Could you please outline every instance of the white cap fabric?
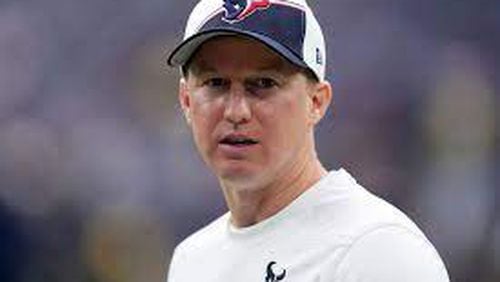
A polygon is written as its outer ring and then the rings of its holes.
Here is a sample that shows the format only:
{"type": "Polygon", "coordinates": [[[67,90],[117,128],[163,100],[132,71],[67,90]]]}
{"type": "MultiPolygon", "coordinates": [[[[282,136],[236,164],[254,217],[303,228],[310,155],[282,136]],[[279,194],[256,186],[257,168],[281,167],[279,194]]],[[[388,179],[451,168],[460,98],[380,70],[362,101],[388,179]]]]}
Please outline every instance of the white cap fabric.
{"type": "Polygon", "coordinates": [[[241,35],[255,39],[263,43],[294,64],[311,70],[320,81],[324,80],[325,74],[326,59],[325,42],[321,28],[312,11],[305,0],[201,0],[195,7],[189,17],[185,31],[184,39],[170,54],[168,58],[168,64],[172,66],[184,66],[201,44],[214,37],[224,35],[241,35]]]}

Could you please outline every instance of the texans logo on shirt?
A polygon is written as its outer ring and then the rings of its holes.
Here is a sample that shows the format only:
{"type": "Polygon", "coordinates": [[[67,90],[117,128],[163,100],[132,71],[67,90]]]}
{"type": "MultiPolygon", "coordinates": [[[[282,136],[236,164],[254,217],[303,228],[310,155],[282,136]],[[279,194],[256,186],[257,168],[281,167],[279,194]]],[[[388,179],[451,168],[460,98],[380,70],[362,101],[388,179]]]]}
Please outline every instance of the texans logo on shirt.
{"type": "Polygon", "coordinates": [[[275,273],[276,269],[274,269],[279,267],[274,267],[277,263],[274,261],[272,261],[267,265],[266,272],[265,282],[275,282],[280,281],[284,279],[286,275],[286,270],[284,269],[280,269],[279,274],[275,273]]]}
{"type": "Polygon", "coordinates": [[[271,4],[269,0],[224,0],[223,6],[225,10],[225,14],[223,18],[226,22],[233,23],[238,22],[243,20],[247,17],[252,14],[259,9],[265,9],[269,8],[271,4]]]}

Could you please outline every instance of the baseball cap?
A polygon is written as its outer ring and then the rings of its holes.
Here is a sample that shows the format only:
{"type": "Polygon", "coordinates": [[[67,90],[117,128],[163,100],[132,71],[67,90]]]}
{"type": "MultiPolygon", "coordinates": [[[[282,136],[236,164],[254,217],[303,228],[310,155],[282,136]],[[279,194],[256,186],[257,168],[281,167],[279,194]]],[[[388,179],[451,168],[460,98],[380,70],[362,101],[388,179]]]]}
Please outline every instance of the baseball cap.
{"type": "Polygon", "coordinates": [[[236,35],[249,37],[263,43],[289,61],[297,66],[311,70],[319,81],[324,80],[325,72],[325,40],[319,24],[312,11],[305,0],[201,0],[193,9],[188,19],[183,40],[169,55],[167,62],[170,66],[184,66],[199,47],[206,41],[218,36],[236,35]]]}

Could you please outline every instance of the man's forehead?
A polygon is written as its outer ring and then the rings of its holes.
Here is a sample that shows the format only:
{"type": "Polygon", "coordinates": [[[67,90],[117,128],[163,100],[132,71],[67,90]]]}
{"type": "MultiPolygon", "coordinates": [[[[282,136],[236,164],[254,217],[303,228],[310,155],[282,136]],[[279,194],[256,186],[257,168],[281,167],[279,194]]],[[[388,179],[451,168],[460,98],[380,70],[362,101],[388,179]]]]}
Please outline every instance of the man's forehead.
{"type": "Polygon", "coordinates": [[[257,41],[237,36],[225,36],[210,40],[205,43],[196,51],[191,60],[189,68],[197,72],[215,72],[222,68],[229,66],[237,66],[243,68],[249,68],[260,71],[267,71],[294,72],[299,69],[267,46],[257,41]]]}

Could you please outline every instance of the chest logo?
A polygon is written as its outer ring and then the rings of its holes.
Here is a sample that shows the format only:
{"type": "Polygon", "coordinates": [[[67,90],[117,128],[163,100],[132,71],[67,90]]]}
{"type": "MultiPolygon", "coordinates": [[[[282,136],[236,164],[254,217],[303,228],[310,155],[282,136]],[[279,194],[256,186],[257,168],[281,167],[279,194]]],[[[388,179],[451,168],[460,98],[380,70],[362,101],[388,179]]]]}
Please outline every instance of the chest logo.
{"type": "Polygon", "coordinates": [[[269,8],[271,4],[269,0],[224,0],[223,6],[225,10],[225,14],[223,18],[226,22],[235,23],[243,20],[247,17],[252,14],[259,9],[265,9],[269,8]]]}
{"type": "Polygon", "coordinates": [[[274,282],[281,281],[285,278],[286,274],[286,270],[282,268],[279,267],[275,261],[271,261],[267,266],[266,273],[265,282],[274,282]]]}

